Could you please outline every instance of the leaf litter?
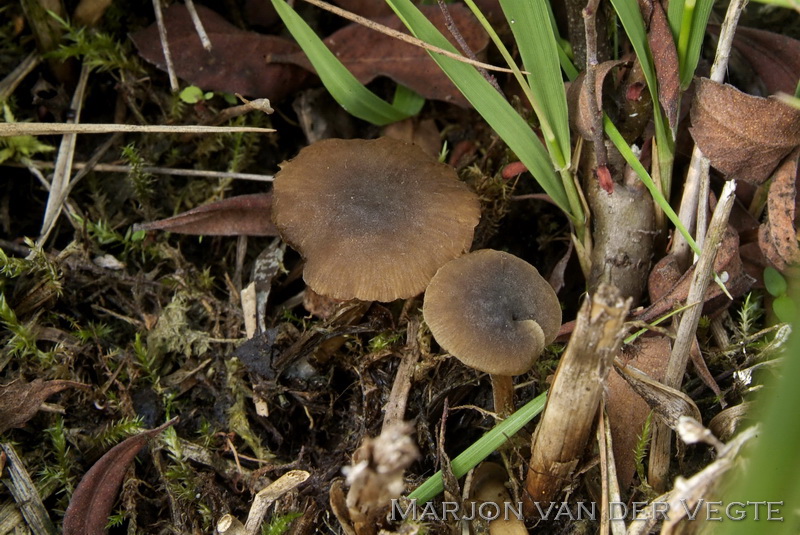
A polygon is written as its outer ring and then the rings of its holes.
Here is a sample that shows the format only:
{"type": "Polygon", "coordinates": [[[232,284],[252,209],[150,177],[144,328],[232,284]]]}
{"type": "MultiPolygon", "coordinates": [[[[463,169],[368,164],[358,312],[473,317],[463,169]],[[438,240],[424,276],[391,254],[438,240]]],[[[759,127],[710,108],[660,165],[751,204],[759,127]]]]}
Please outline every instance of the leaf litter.
{"type": "MultiPolygon", "coordinates": [[[[25,397],[24,409],[11,402],[8,422],[28,425],[2,436],[29,443],[46,435],[46,459],[25,459],[52,474],[60,462],[66,466],[59,488],[83,472],[102,451],[93,438],[100,426],[124,416],[148,414],[153,426],[165,420],[165,411],[180,413],[183,421],[168,440],[154,438],[158,429],[125,440],[95,463],[72,496],[64,532],[102,533],[111,514],[143,532],[168,522],[185,531],[210,532],[219,520],[245,518],[250,502],[283,474],[306,481],[277,498],[268,515],[269,522],[306,510],[292,525],[293,533],[313,533],[327,509],[328,487],[335,487],[355,451],[375,443],[361,439],[379,434],[383,406],[392,387],[399,356],[415,347],[422,357],[409,381],[408,417],[418,415],[412,436],[423,454],[418,465],[433,466],[439,441],[447,452],[460,452],[490,426],[479,411],[446,408],[461,402],[486,407],[486,381],[442,356],[423,326],[413,341],[404,341],[405,328],[421,300],[385,305],[325,303],[331,319],[322,322],[306,314],[317,307],[300,280],[301,260],[289,249],[267,279],[260,280],[259,335],[244,343],[240,279],[230,273],[248,273],[267,237],[272,236],[268,194],[222,180],[213,184],[164,180],[155,194],[132,196],[154,186],[134,177],[105,185],[89,181],[71,197],[90,217],[61,235],[50,248],[65,293],[47,292],[48,315],[30,307],[45,286],[41,272],[18,272],[3,282],[12,313],[1,318],[13,334],[14,350],[29,360],[0,358],[0,400],[25,397]],[[32,418],[50,390],[69,381],[94,385],[92,394],[79,390],[61,395],[64,414],[42,413],[32,418]],[[130,466],[139,449],[155,439],[168,454],[160,461],[130,466]],[[137,478],[156,490],[149,502],[136,494],[137,478]],[[105,255],[119,260],[114,270],[91,261],[105,255]],[[134,474],[130,485],[124,485],[119,503],[114,498],[126,474],[134,474]],[[60,345],[57,332],[82,340],[60,345]],[[221,239],[216,236],[248,235],[248,240],[221,239]],[[127,233],[132,223],[149,233],[127,233]],[[189,211],[169,219],[178,206],[189,211]]],[[[721,174],[770,182],[763,215],[747,229],[739,227],[727,233],[714,269],[728,276],[728,289],[737,297],[749,291],[753,281],[744,273],[741,242],[754,247],[781,270],[797,257],[795,214],[797,121],[772,103],[699,81],[693,134],[721,174]],[[753,163],[735,160],[736,151],[758,155],[753,163]]],[[[473,146],[472,166],[462,174],[484,197],[484,207],[500,206],[502,224],[485,231],[486,239],[536,259],[537,264],[562,271],[562,301],[569,312],[579,282],[557,230],[561,220],[545,208],[506,201],[513,188],[534,196],[526,176],[505,182],[495,175],[509,159],[500,143],[470,113],[435,103],[423,112],[428,150],[439,153],[437,141],[473,146]],[[529,217],[525,232],[507,226],[522,211],[529,217]],[[514,235],[525,235],[526,245],[520,248],[514,235]]],[[[219,56],[209,55],[200,44],[185,7],[174,4],[164,14],[180,77],[205,89],[287,100],[312,81],[303,70],[282,61],[304,62],[291,41],[246,30],[201,6],[196,6],[219,56]]],[[[326,39],[365,83],[382,76],[411,86],[417,73],[417,91],[429,98],[455,103],[459,94],[422,67],[431,60],[418,48],[377,62],[400,48],[361,28],[344,25],[326,39]]],[[[246,138],[199,140],[138,139],[148,160],[206,166],[245,145],[246,138]]],[[[651,306],[636,314],[653,320],[685,301],[692,272],[666,261],[653,272],[651,306]]],[[[289,119],[277,116],[278,134],[256,150],[241,149],[241,166],[273,172],[281,160],[293,157],[303,142],[289,119]]],[[[621,432],[610,420],[623,471],[636,482],[630,451],[650,409],[630,390],[619,404],[639,408],[620,417],[629,427],[621,432]]],[[[714,403],[664,390],[656,383],[642,387],[646,397],[674,402],[670,421],[685,413],[700,418],[719,409],[714,403]]],[[[657,39],[666,36],[662,14],[651,19],[650,36],[661,86],[671,87],[674,44],[657,39]]],[[[218,113],[221,96],[188,107],[179,105],[155,121],[189,120],[218,113]]],[[[154,27],[133,34],[143,58],[158,65],[164,62],[154,27]]],[[[744,358],[739,347],[731,364],[709,363],[711,380],[719,380],[726,400],[742,399],[724,372],[744,358]]],[[[556,352],[520,382],[519,395],[533,395],[555,366],[556,352]]],[[[706,313],[736,316],[748,309],[719,295],[712,284],[706,298],[706,313]]],[[[664,336],[636,341],[631,351],[662,362],[669,344],[664,336]]],[[[476,51],[486,46],[460,5],[450,11],[476,51]]],[[[139,99],[161,98],[158,108],[165,112],[168,89],[122,85],[139,99]]],[[[353,0],[348,4],[374,18],[388,15],[374,3],[353,0]]],[[[792,43],[764,36],[762,49],[792,50],[792,43]]],[[[414,464],[404,478],[407,487],[419,484],[421,469],[414,464]]],[[[674,114],[674,94],[668,90],[659,96],[670,117],[674,114]]],[[[512,464],[525,465],[526,452],[508,451],[512,464]]],[[[46,503],[65,507],[68,494],[57,499],[42,491],[46,503]]],[[[646,116],[633,138],[647,143],[646,116]]],[[[792,76],[784,69],[777,79],[764,83],[772,88],[792,76]]],[[[700,468],[705,461],[690,453],[683,461],[700,468]]],[[[4,218],[4,228],[17,232],[16,219],[4,218]]],[[[8,258],[2,272],[7,278],[17,257],[8,258]]],[[[599,104],[619,97],[596,91],[599,104]]],[[[708,348],[707,332],[697,334],[705,354],[708,348]]],[[[775,62],[794,68],[790,57],[775,62]]],[[[404,477],[392,473],[392,487],[404,477]]]]}

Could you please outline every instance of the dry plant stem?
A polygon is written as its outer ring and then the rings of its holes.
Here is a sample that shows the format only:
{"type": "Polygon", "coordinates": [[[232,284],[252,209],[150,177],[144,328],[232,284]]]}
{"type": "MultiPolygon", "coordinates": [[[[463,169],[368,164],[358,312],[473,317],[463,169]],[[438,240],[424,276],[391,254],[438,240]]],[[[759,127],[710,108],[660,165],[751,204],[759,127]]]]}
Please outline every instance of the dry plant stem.
{"type": "MultiPolygon", "coordinates": [[[[730,181],[725,184],[712,218],[706,239],[706,244],[696,266],[687,297],[687,303],[702,303],[707,289],[713,275],[712,271],[716,252],[726,229],[728,220],[735,198],[735,181],[730,181]]],[[[683,313],[665,374],[663,383],[668,387],[679,389],[687,366],[690,350],[695,339],[697,326],[702,312],[702,306],[694,306],[683,313]]],[[[658,490],[666,489],[670,456],[671,432],[665,424],[657,421],[654,425],[649,470],[649,479],[652,486],[658,490]]]]}
{"type": "MultiPolygon", "coordinates": [[[[40,53],[46,53],[51,51],[59,45],[64,30],[60,24],[49,12],[53,12],[60,17],[67,17],[62,0],[21,0],[19,3],[22,7],[28,25],[36,41],[37,47],[40,53]]],[[[73,65],[69,62],[65,62],[54,57],[46,61],[59,82],[73,84],[74,80],[73,65]]]]}
{"type": "MultiPolygon", "coordinates": [[[[455,60],[488,70],[507,73],[514,73],[511,69],[498,67],[478,61],[470,59],[449,51],[429,44],[419,39],[380,24],[355,14],[332,5],[321,0],[304,0],[306,2],[342,17],[346,19],[404,42],[424,49],[430,52],[434,52],[455,60]]],[[[525,74],[531,74],[527,72],[521,71],[525,74]]]]}
{"type": "Polygon", "coordinates": [[[491,374],[491,378],[493,394],[494,411],[500,419],[504,419],[514,412],[515,408],[513,378],[510,376],[491,374]]]}
{"type": "Polygon", "coordinates": [[[99,147],[85,164],[79,170],[73,161],[72,165],[72,169],[78,169],[78,171],[69,183],[63,193],[63,199],[68,198],[75,186],[89,173],[94,170],[99,161],[120,139],[122,133],[116,133],[111,136],[99,147]]]}
{"type": "Polygon", "coordinates": [[[604,141],[602,121],[602,113],[597,104],[596,93],[596,79],[598,62],[597,57],[597,41],[596,18],[599,0],[590,0],[582,12],[585,28],[586,50],[586,63],[585,86],[587,90],[587,101],[589,115],[592,119],[592,126],[593,142],[597,167],[607,166],[608,162],[606,147],[604,141]]]}
{"type": "Polygon", "coordinates": [[[600,462],[602,485],[601,514],[601,526],[600,533],[605,534],[609,533],[609,527],[613,535],[625,535],[625,522],[615,513],[611,515],[612,511],[609,511],[609,503],[622,503],[621,499],[616,467],[613,451],[612,437],[607,415],[605,411],[605,404],[603,403],[598,413],[597,437],[600,456],[600,462]]]}
{"type": "MultiPolygon", "coordinates": [[[[62,137],[57,157],[42,226],[38,242],[39,246],[44,243],[53,229],[62,209],[69,185],[77,137],[75,134],[69,134],[62,137]]],[[[90,71],[90,67],[84,63],[81,70],[79,81],[71,102],[71,107],[75,113],[74,123],[79,123],[90,71]]]]}
{"type": "Polygon", "coordinates": [[[152,0],[160,40],[164,56],[170,84],[171,90],[174,93],[179,90],[179,83],[176,75],[169,45],[167,31],[164,23],[162,9],[160,0],[152,0]]]}
{"type": "Polygon", "coordinates": [[[408,321],[407,332],[407,346],[401,357],[401,362],[398,367],[388,402],[385,407],[385,414],[382,426],[382,432],[403,422],[415,367],[421,356],[418,337],[420,323],[418,319],[412,319],[408,321]]]}
{"type": "MultiPolygon", "coordinates": [[[[34,167],[26,167],[29,171],[40,183],[49,193],[51,187],[50,183],[39,170],[34,167]]],[[[72,216],[79,215],[79,213],[75,207],[67,200],[65,200],[64,205],[68,213],[72,216]]],[[[72,217],[68,220],[73,224],[73,227],[77,229],[77,224],[72,217]]]]}
{"type": "Polygon", "coordinates": [[[261,525],[268,509],[275,501],[285,494],[291,491],[307,480],[310,475],[308,472],[300,470],[292,470],[283,475],[268,486],[257,493],[251,506],[245,526],[245,535],[255,535],[260,532],[261,525]]]}
{"type": "MultiPolygon", "coordinates": [[[[613,451],[613,443],[612,439],[611,428],[608,424],[607,414],[604,413],[604,420],[605,440],[608,462],[608,481],[609,487],[608,492],[609,498],[612,503],[620,503],[622,500],[616,467],[616,463],[613,451]]],[[[626,530],[624,520],[617,518],[612,518],[611,523],[611,530],[613,535],[625,535],[626,530]]]]}
{"type": "Polygon", "coordinates": [[[0,102],[5,101],[12,95],[20,83],[41,63],[42,59],[40,54],[33,52],[26,57],[19,65],[0,82],[0,102]]]}
{"type": "MultiPolygon", "coordinates": [[[[684,519],[683,515],[695,509],[698,503],[708,502],[710,496],[723,484],[722,478],[734,465],[739,453],[743,446],[758,434],[758,427],[754,426],[744,430],[738,434],[717,453],[717,459],[697,474],[686,480],[681,480],[667,501],[671,513],[662,526],[661,534],[671,534],[676,532],[676,524],[684,519]]],[[[645,527],[649,522],[643,522],[633,521],[630,533],[647,533],[647,531],[640,532],[634,531],[634,527],[645,527]]]]}
{"type": "MultiPolygon", "coordinates": [[[[701,184],[708,180],[709,162],[696,145],[693,150],[688,173],[685,181],[684,190],[679,210],[679,218],[690,233],[695,229],[698,213],[706,211],[707,196],[701,196],[701,184]],[[703,206],[698,205],[702,200],[703,206]]],[[[726,74],[735,30],[741,13],[748,0],[732,0],[729,5],[720,32],[720,36],[710,74],[710,79],[721,84],[726,74]]],[[[688,267],[690,255],[690,247],[679,233],[676,233],[671,252],[676,255],[681,263],[688,267]]],[[[699,238],[701,233],[699,227],[695,234],[699,238]]]]}
{"type": "MultiPolygon", "coordinates": [[[[162,175],[183,176],[203,178],[226,178],[264,182],[272,182],[274,177],[271,175],[263,175],[247,173],[239,173],[219,171],[186,169],[178,169],[170,168],[145,166],[141,168],[142,172],[162,175]]],[[[99,163],[94,165],[90,162],[77,162],[73,163],[73,169],[91,169],[95,171],[108,172],[131,173],[131,167],[126,165],[106,164],[99,163]]],[[[28,162],[34,167],[42,169],[51,168],[55,165],[51,162],[35,160],[28,162]]]]}
{"type": "Polygon", "coordinates": [[[30,531],[37,535],[55,535],[56,531],[41,498],[22,461],[11,444],[4,443],[0,445],[0,450],[7,456],[6,468],[9,479],[8,488],[17,503],[30,531]]]}
{"type": "Polygon", "coordinates": [[[212,50],[212,44],[207,34],[194,5],[193,0],[185,0],[185,5],[195,27],[196,31],[204,49],[208,51],[212,50]]]}
{"type": "Polygon", "coordinates": [[[117,124],[83,124],[61,123],[0,123],[0,137],[10,136],[33,135],[90,134],[102,134],[119,132],[128,133],[170,133],[174,134],[181,133],[195,134],[212,133],[274,133],[275,129],[254,127],[232,127],[189,125],[139,125],[117,124]]]}
{"type": "Polygon", "coordinates": [[[602,395],[606,377],[625,333],[624,320],[630,306],[630,299],[624,300],[614,286],[602,284],[594,295],[584,301],[578,314],[574,332],[558,366],[541,422],[532,439],[532,454],[526,482],[526,510],[529,515],[535,511],[535,502],[549,502],[566,485],[585,452],[602,395]]]}
{"type": "Polygon", "coordinates": [[[220,518],[217,524],[217,530],[220,535],[245,535],[245,529],[243,524],[236,518],[229,514],[227,514],[220,518]]]}

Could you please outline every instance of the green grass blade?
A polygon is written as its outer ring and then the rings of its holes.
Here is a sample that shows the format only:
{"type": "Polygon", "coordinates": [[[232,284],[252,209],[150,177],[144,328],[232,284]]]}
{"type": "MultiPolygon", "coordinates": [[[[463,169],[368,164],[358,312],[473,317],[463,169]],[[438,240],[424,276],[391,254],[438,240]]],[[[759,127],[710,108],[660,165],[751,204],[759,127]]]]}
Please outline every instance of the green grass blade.
{"type": "MultiPolygon", "coordinates": [[[[547,393],[545,392],[533,399],[487,433],[451,461],[451,468],[456,478],[461,477],[496,450],[544,409],[547,393]]],[[[443,485],[442,472],[438,471],[415,490],[409,494],[408,498],[423,502],[430,501],[443,491],[443,485]]]]}
{"type": "MultiPolygon", "coordinates": [[[[545,191],[562,210],[574,219],[564,188],[543,145],[527,123],[523,120],[503,97],[472,66],[431,52],[432,57],[467,99],[487,122],[517,155],[545,191]]],[[[387,2],[416,37],[441,48],[457,52],[451,44],[419,10],[408,0],[387,0],[387,2]]]]}
{"type": "Polygon", "coordinates": [[[698,62],[708,20],[713,4],[713,0],[677,0],[669,3],[667,14],[669,23],[678,51],[681,89],[685,90],[690,84],[698,62]]]}
{"type": "Polygon", "coordinates": [[[558,46],[558,55],[562,70],[567,77],[569,81],[574,81],[580,73],[574,64],[570,54],[571,50],[569,41],[561,37],[558,31],[556,20],[550,2],[546,2],[546,6],[548,10],[548,16],[555,35],[558,46]]]}
{"type": "Polygon", "coordinates": [[[287,28],[306,54],[326,88],[337,102],[349,113],[354,116],[377,125],[384,125],[404,119],[411,115],[393,106],[380,98],[369,90],[354,77],[298,14],[283,0],[272,0],[273,5],[287,28]]]}
{"type": "Polygon", "coordinates": [[[648,41],[646,31],[637,0],[611,0],[613,6],[633,47],[642,68],[648,88],[652,97],[654,112],[655,133],[657,144],[657,155],[663,191],[668,197],[671,187],[671,180],[674,146],[674,134],[670,129],[658,99],[658,85],[655,67],[648,41]]]}
{"type": "MultiPolygon", "coordinates": [[[[546,146],[550,150],[551,158],[554,162],[563,161],[562,151],[548,115],[543,101],[533,91],[516,62],[491,24],[485,17],[473,0],[465,0],[467,5],[488,34],[507,64],[513,72],[514,76],[539,120],[546,146]]],[[[560,169],[565,166],[557,164],[560,169]]]]}
{"type": "Polygon", "coordinates": [[[421,110],[425,103],[425,99],[419,94],[405,86],[398,84],[396,87],[392,103],[393,107],[405,113],[409,116],[417,115],[421,110]]]}
{"type": "Polygon", "coordinates": [[[633,152],[616,127],[611,121],[608,116],[604,114],[603,122],[604,126],[604,130],[609,139],[620,152],[625,160],[637,174],[649,191],[657,204],[663,211],[668,218],[674,225],[697,255],[701,252],[697,244],[687,230],[662,193],[655,184],[647,171],[633,152]]]}
{"type": "Polygon", "coordinates": [[[566,96],[559,60],[558,47],[545,0],[501,0],[500,4],[509,23],[520,53],[525,70],[530,73],[527,77],[529,86],[541,106],[544,117],[539,119],[548,123],[555,134],[558,150],[551,146],[551,153],[561,169],[570,166],[571,146],[566,96]]]}

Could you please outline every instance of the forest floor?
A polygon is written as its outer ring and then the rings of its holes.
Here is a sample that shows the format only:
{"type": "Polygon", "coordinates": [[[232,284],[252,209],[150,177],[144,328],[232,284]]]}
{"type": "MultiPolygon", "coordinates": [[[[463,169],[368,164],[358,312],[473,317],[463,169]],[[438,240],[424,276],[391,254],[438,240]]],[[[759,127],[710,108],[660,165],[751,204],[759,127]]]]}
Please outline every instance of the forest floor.
{"type": "MultiPolygon", "coordinates": [[[[17,4],[0,7],[0,73],[12,73],[0,87],[6,122],[50,124],[73,120],[86,124],[187,125],[269,128],[273,132],[84,133],[73,136],[43,135],[0,138],[0,291],[0,476],[0,533],[131,533],[212,533],[226,514],[245,522],[258,491],[271,489],[256,533],[450,533],[458,523],[429,517],[420,522],[380,519],[370,526],[358,525],[355,506],[342,502],[343,470],[366,439],[381,434],[387,404],[403,391],[408,434],[418,450],[400,476],[412,490],[496,425],[491,378],[451,358],[435,341],[422,317],[423,295],[387,303],[341,303],[312,293],[303,282],[301,256],[277,237],[269,211],[270,182],[281,164],[318,139],[390,136],[414,142],[434,158],[441,157],[480,198],[482,216],[471,248],[505,250],[534,265],[557,290],[565,325],[575,320],[588,286],[574,250],[569,221],[557,207],[542,200],[542,191],[528,173],[513,174],[516,158],[456,90],[431,73],[425,54],[390,64],[379,77],[363,74],[372,90],[390,100],[396,79],[411,76],[434,90],[417,117],[382,128],[350,116],[327,94],[267,1],[209,1],[197,6],[214,48],[206,53],[183,3],[163,10],[180,87],[171,88],[151,4],[118,0],[107,7],[84,1],[85,13],[70,12],[68,26],[49,18],[37,30],[32,15],[17,4]],[[273,110],[241,109],[234,92],[251,99],[268,97],[273,110]],[[70,526],[63,523],[68,506],[80,520],[70,526]],[[25,74],[11,72],[26,61],[33,62],[25,74]],[[42,60],[37,43],[53,52],[42,60]],[[174,170],[209,172],[192,177],[174,170]]],[[[705,370],[690,367],[680,389],[706,425],[727,410],[711,429],[725,443],[745,420],[753,395],[769,372],[793,305],[784,284],[790,270],[782,252],[760,251],[759,228],[794,240],[796,151],[786,190],[792,196],[783,218],[766,216],[767,186],[742,184],[732,213],[722,270],[738,281],[733,299],[710,300],[695,332],[705,370]]],[[[621,397],[609,411],[610,428],[628,447],[618,466],[622,503],[659,501],[677,476],[691,477],[714,461],[716,449],[706,445],[672,447],[664,482],[647,480],[649,427],[656,425],[648,404],[612,382],[605,390],[621,397]]],[[[568,516],[526,520],[536,533],[595,533],[601,521],[574,518],[575,503],[602,503],[606,458],[592,437],[570,478],[552,498],[573,508],[568,516]]],[[[535,419],[490,458],[504,466],[513,504],[522,500],[535,419]]],[[[528,372],[514,379],[519,406],[548,389],[570,334],[567,326],[528,372]]],[[[752,4],[741,23],[798,39],[798,12],[752,4]]],[[[670,322],[622,352],[628,358],[667,359],[675,328],[670,322]]],[[[356,70],[382,61],[390,45],[359,32],[346,46],[356,70]]],[[[677,135],[672,198],[677,209],[691,152],[687,117],[677,135]]],[[[321,36],[328,35],[350,23],[298,1],[295,6],[321,36]]],[[[765,83],[738,55],[730,65],[731,79],[746,93],[765,92],[765,83]]],[[[644,275],[669,252],[671,232],[663,230],[645,261],[644,275]]],[[[509,75],[496,78],[519,112],[530,118],[509,75]]],[[[386,15],[382,3],[350,1],[346,7],[372,17],[386,15]]],[[[460,501],[460,482],[445,476],[446,500],[460,501]]],[[[711,170],[712,210],[724,182],[722,173],[711,170]]],[[[659,300],[644,293],[633,305],[640,313],[659,300]]],[[[688,283],[669,294],[675,307],[687,298],[688,283]]],[[[711,35],[700,69],[714,58],[711,35]]],[[[493,19],[503,37],[511,36],[501,17],[493,19]]],[[[785,68],[798,81],[797,55],[785,68]]],[[[716,6],[711,21],[720,22],[726,6],[716,6]]],[[[649,323],[671,310],[655,314],[638,316],[649,323]]],[[[480,2],[497,16],[496,1],[480,2]]],[[[637,143],[647,141],[646,120],[637,143]]],[[[487,62],[501,62],[491,50],[487,62]]]]}

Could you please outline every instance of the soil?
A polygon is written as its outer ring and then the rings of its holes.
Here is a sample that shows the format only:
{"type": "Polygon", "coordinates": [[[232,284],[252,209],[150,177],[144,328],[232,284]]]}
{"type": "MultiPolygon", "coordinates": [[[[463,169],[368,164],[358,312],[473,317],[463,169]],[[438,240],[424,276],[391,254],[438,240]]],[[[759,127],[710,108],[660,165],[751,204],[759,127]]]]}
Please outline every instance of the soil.
{"type": "MultiPolygon", "coordinates": [[[[0,434],[0,442],[17,453],[57,533],[81,477],[114,445],[178,416],[180,421],[147,442],[132,462],[115,459],[121,485],[108,517],[93,520],[113,533],[212,533],[224,514],[245,521],[256,494],[292,469],[308,472],[308,480],[278,497],[267,512],[262,533],[344,533],[330,503],[330,491],[366,438],[379,436],[399,366],[412,353],[416,354],[405,416],[420,455],[404,470],[405,487],[411,490],[494,427],[490,376],[471,370],[441,350],[422,321],[422,296],[390,303],[372,303],[342,320],[340,303],[303,301],[302,258],[272,236],[217,236],[134,230],[135,225],[163,219],[214,201],[270,191],[267,183],[223,177],[188,177],[145,172],[142,166],[272,175],[318,133],[303,129],[300,99],[313,99],[312,118],[329,126],[323,136],[372,138],[382,134],[378,127],[346,115],[311,76],[285,99],[272,102],[274,114],[248,113],[229,124],[274,128],[272,134],[103,134],[78,136],[74,161],[126,165],[127,172],[90,171],[71,189],[66,207],[48,238],[37,244],[49,194],[19,154],[3,162],[0,189],[1,307],[0,395],[10,382],[71,381],[77,383],[18,409],[31,415],[0,434]],[[258,291],[269,289],[264,318],[266,330],[247,339],[242,292],[264,266],[263,254],[284,254],[280,268],[259,281],[258,291]],[[340,312],[328,317],[312,314],[319,310],[340,312]]],[[[535,265],[558,289],[565,323],[574,320],[587,284],[572,250],[569,220],[553,204],[519,196],[542,193],[529,174],[503,179],[503,167],[517,159],[473,110],[429,99],[412,125],[431,124],[462,180],[481,196],[483,217],[472,247],[505,250],[535,265]]],[[[168,75],[139,57],[128,35],[155,22],[150,5],[121,0],[108,7],[95,29],[109,36],[120,54],[92,71],[80,120],[87,123],[211,124],[217,112],[231,106],[222,90],[190,105],[170,91],[168,75]]],[[[728,405],[740,404],[746,397],[733,372],[753,361],[743,340],[775,320],[760,313],[769,307],[751,305],[765,292],[755,289],[727,304],[715,319],[704,318],[698,331],[701,349],[728,405]],[[728,333],[730,345],[721,348],[713,333],[712,320],[728,333]]],[[[22,80],[7,103],[17,122],[59,122],[68,118],[80,62],[48,59],[22,80]]],[[[21,6],[5,6],[0,41],[0,72],[9,72],[37,47],[21,6]]],[[[490,458],[507,466],[516,498],[522,493],[535,420],[490,458]]],[[[547,390],[565,345],[560,337],[529,372],[515,379],[520,404],[547,390]]],[[[591,442],[568,487],[570,502],[596,502],[600,488],[596,444],[591,442]]],[[[238,28],[286,35],[276,19],[249,23],[248,14],[257,2],[204,2],[238,28]]],[[[669,475],[691,475],[712,461],[711,448],[696,446],[674,453],[669,475]]],[[[707,422],[722,410],[719,400],[692,370],[684,386],[707,422]]],[[[528,521],[540,533],[588,533],[597,531],[597,521],[528,521]]],[[[28,517],[21,521],[8,486],[0,488],[0,524],[28,532],[28,517]]],[[[39,141],[57,149],[31,155],[44,176],[49,178],[61,136],[38,136],[39,141]]],[[[626,499],[643,501],[656,495],[638,473],[623,492],[626,499]]],[[[321,34],[343,26],[338,18],[301,7],[321,34]]],[[[381,520],[382,529],[411,534],[419,525],[381,520]]],[[[390,99],[394,84],[382,77],[368,87],[390,99]]],[[[450,533],[454,526],[447,522],[428,522],[426,533],[450,533]]],[[[667,242],[662,238],[653,260],[665,255],[667,242]]],[[[678,157],[675,176],[683,176],[684,158],[678,157]]],[[[14,460],[0,454],[0,472],[14,460]]],[[[101,56],[108,51],[88,50],[83,57],[101,56]]]]}

